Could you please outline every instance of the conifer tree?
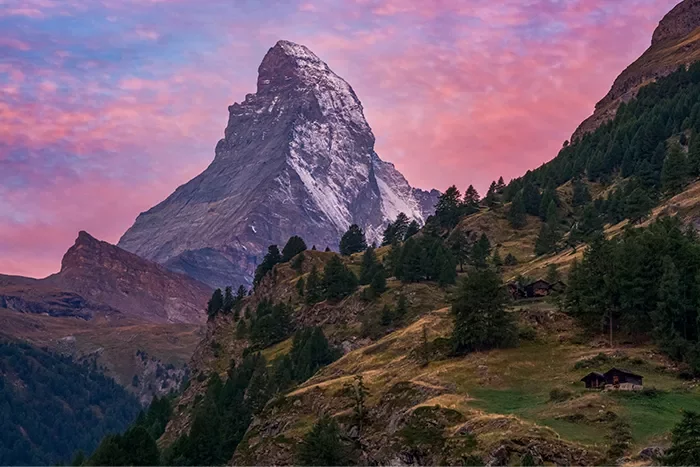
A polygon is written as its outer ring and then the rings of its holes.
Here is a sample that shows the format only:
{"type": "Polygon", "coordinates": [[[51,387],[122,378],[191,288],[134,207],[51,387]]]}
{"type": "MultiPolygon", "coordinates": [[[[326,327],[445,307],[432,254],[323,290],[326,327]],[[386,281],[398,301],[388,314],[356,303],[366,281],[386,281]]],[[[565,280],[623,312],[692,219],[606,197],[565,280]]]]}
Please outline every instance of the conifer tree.
{"type": "Polygon", "coordinates": [[[394,318],[393,310],[391,308],[388,304],[385,304],[382,309],[380,316],[380,324],[383,326],[387,326],[391,324],[394,318]]]}
{"type": "Polygon", "coordinates": [[[346,267],[338,256],[334,255],[326,265],[324,269],[322,284],[325,298],[329,300],[341,300],[354,292],[357,287],[357,279],[353,273],[346,267]]]}
{"type": "Polygon", "coordinates": [[[677,143],[671,145],[664,161],[661,176],[662,189],[669,195],[673,195],[681,192],[687,183],[690,172],[688,161],[681,147],[677,143]]]}
{"type": "Polygon", "coordinates": [[[498,248],[497,247],[494,251],[491,261],[494,267],[499,268],[503,265],[503,261],[500,255],[498,248]]]}
{"type": "Polygon", "coordinates": [[[282,255],[281,262],[286,262],[290,261],[293,257],[307,249],[307,246],[304,241],[301,237],[295,235],[289,238],[282,251],[282,255]]]}
{"type": "Polygon", "coordinates": [[[281,262],[282,257],[277,246],[278,245],[271,245],[268,247],[268,251],[260,265],[256,268],[254,280],[254,284],[257,285],[268,272],[272,270],[275,265],[281,262]]]}
{"type": "Polygon", "coordinates": [[[627,216],[633,224],[642,220],[650,213],[653,202],[645,190],[643,190],[640,186],[631,192],[626,201],[625,210],[627,216]]]}
{"type": "Polygon", "coordinates": [[[537,187],[531,182],[526,182],[523,187],[522,194],[523,201],[525,208],[525,213],[535,216],[539,215],[539,212],[541,200],[541,196],[537,187]]]}
{"type": "Polygon", "coordinates": [[[303,297],[304,295],[305,286],[305,282],[303,277],[300,277],[297,281],[296,285],[297,291],[300,297],[303,297]]]}
{"type": "Polygon", "coordinates": [[[240,319],[236,327],[236,338],[239,339],[243,339],[246,337],[247,333],[247,327],[246,323],[244,319],[240,319]]]}
{"type": "Polygon", "coordinates": [[[505,188],[506,188],[506,185],[502,176],[499,176],[499,178],[496,184],[496,186],[495,188],[497,193],[502,193],[505,188]]]}
{"type": "Polygon", "coordinates": [[[449,252],[439,243],[434,258],[435,266],[435,270],[433,274],[437,274],[437,280],[440,286],[444,286],[455,283],[457,275],[455,262],[449,252]]]}
{"type": "Polygon", "coordinates": [[[446,190],[445,193],[441,194],[435,207],[435,215],[441,227],[450,229],[456,226],[460,216],[461,206],[461,192],[453,185],[446,190]]]}
{"type": "Polygon", "coordinates": [[[684,410],[682,420],[673,428],[671,437],[672,445],[666,452],[663,461],[664,465],[688,466],[693,465],[700,465],[700,415],[694,412],[684,410]]]}
{"type": "Polygon", "coordinates": [[[373,277],[377,270],[380,266],[376,256],[375,249],[370,246],[363,254],[361,266],[360,271],[359,283],[362,285],[366,285],[371,282],[373,277]]]}
{"type": "Polygon", "coordinates": [[[469,242],[469,236],[467,232],[461,228],[457,228],[452,231],[446,242],[450,249],[452,255],[459,265],[462,273],[464,270],[464,263],[468,261],[471,251],[471,246],[469,242]]]}
{"type": "Polygon", "coordinates": [[[296,461],[299,465],[320,466],[342,466],[352,464],[350,457],[348,448],[343,441],[339,426],[335,420],[325,414],[312,428],[310,432],[305,435],[302,442],[300,443],[296,461]]]}
{"type": "Polygon", "coordinates": [[[416,220],[412,220],[409,224],[406,230],[404,237],[404,241],[418,233],[420,229],[420,226],[416,220]]]}
{"type": "Polygon", "coordinates": [[[500,276],[494,271],[490,269],[482,269],[471,272],[461,283],[455,300],[452,306],[452,312],[455,323],[452,338],[455,352],[459,354],[515,345],[517,338],[517,329],[513,319],[505,308],[507,297],[500,276]]]}
{"type": "Polygon", "coordinates": [[[503,263],[507,266],[513,266],[518,264],[517,258],[512,254],[508,253],[505,258],[503,263]]]}
{"type": "Polygon", "coordinates": [[[588,188],[581,178],[576,178],[573,182],[572,207],[582,206],[590,202],[591,198],[588,188]]]}
{"type": "Polygon", "coordinates": [[[521,191],[514,196],[510,208],[507,214],[507,218],[513,228],[519,229],[525,226],[527,221],[526,218],[526,210],[521,191]]]}
{"type": "Polygon", "coordinates": [[[227,286],[225,289],[222,308],[222,312],[225,314],[230,314],[233,310],[234,304],[235,304],[231,286],[227,286]]]}
{"type": "MultiPolygon", "coordinates": [[[[655,311],[653,312],[652,317],[654,328],[654,332],[658,341],[667,352],[674,353],[674,346],[680,337],[676,329],[678,326],[683,327],[685,317],[683,300],[681,294],[681,280],[680,275],[673,261],[669,256],[664,256],[662,268],[663,272],[659,283],[658,298],[655,311]]],[[[678,358],[681,356],[677,354],[673,357],[678,358]]]]}
{"type": "Polygon", "coordinates": [[[390,278],[392,275],[400,278],[400,274],[401,273],[397,272],[400,265],[402,250],[402,246],[397,242],[392,243],[389,251],[384,260],[384,268],[390,278]]]}
{"type": "Polygon", "coordinates": [[[700,176],[700,131],[694,131],[691,137],[689,145],[688,154],[688,163],[690,175],[694,177],[700,176]]]}
{"type": "Polygon", "coordinates": [[[217,288],[212,295],[212,296],[208,303],[207,308],[207,313],[209,320],[213,319],[224,306],[224,298],[221,289],[217,288]]]}
{"type": "Polygon", "coordinates": [[[477,191],[473,186],[474,185],[469,185],[464,195],[464,199],[462,204],[463,208],[463,214],[468,215],[477,212],[479,209],[479,205],[480,197],[477,191]]]}
{"type": "Polygon", "coordinates": [[[367,247],[364,231],[356,224],[352,224],[342,237],[340,243],[340,251],[341,255],[345,256],[364,251],[367,247]]]}
{"type": "Polygon", "coordinates": [[[473,265],[479,268],[486,267],[488,258],[491,251],[491,247],[490,243],[486,234],[482,233],[478,241],[472,246],[471,259],[473,265]]]}
{"type": "Polygon", "coordinates": [[[373,276],[370,285],[372,291],[372,295],[377,296],[381,295],[387,289],[386,276],[383,268],[380,265],[377,270],[373,276]]]}
{"type": "Polygon", "coordinates": [[[316,265],[313,265],[306,282],[306,289],[305,298],[307,304],[315,304],[323,299],[322,287],[321,282],[316,265]]]}
{"type": "Polygon", "coordinates": [[[404,240],[409,224],[408,218],[404,212],[400,212],[395,221],[389,224],[384,231],[382,245],[389,245],[395,242],[404,240]]]}
{"type": "Polygon", "coordinates": [[[489,207],[493,207],[496,203],[496,197],[498,189],[495,181],[493,181],[490,185],[486,195],[483,200],[485,204],[489,207]]]}
{"type": "Polygon", "coordinates": [[[405,294],[401,293],[398,298],[395,310],[395,316],[400,319],[404,317],[408,311],[408,305],[407,300],[405,294]]]}

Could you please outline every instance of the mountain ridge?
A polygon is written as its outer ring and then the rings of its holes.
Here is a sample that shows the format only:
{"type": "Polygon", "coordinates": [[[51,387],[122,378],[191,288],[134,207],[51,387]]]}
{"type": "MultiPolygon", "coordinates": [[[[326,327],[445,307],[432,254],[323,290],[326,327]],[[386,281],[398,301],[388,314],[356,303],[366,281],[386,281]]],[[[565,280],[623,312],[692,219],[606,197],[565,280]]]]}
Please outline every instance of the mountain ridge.
{"type": "Polygon", "coordinates": [[[251,282],[255,268],[269,244],[283,244],[291,235],[300,235],[312,246],[337,248],[340,237],[350,224],[356,223],[365,229],[369,241],[378,241],[386,224],[402,212],[421,223],[431,214],[439,192],[414,189],[392,164],[382,161],[374,150],[374,136],[364,117],[362,105],[351,86],[306,47],[287,41],[279,41],[264,57],[258,69],[257,93],[246,95],[242,102],[231,105],[224,138],[217,143],[214,160],[204,172],[180,187],[165,200],[139,216],[118,242],[119,247],[160,263],[172,270],[188,274],[213,286],[251,282]]]}

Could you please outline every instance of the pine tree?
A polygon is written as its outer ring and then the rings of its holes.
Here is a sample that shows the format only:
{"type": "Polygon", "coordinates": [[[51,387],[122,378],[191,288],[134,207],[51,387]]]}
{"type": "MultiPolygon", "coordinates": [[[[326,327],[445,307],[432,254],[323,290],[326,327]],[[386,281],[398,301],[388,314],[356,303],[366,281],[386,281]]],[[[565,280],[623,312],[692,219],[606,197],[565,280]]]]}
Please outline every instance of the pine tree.
{"type": "Polygon", "coordinates": [[[234,304],[234,299],[231,286],[227,286],[225,289],[223,301],[222,312],[225,314],[230,314],[233,310],[234,304]]]}
{"type": "Polygon", "coordinates": [[[243,339],[246,337],[247,333],[247,326],[245,320],[241,319],[238,323],[236,327],[236,338],[239,339],[243,339]]]}
{"type": "Polygon", "coordinates": [[[296,285],[297,291],[300,297],[303,297],[304,295],[305,286],[305,282],[303,277],[300,277],[297,281],[296,285]]]}
{"type": "Polygon", "coordinates": [[[392,309],[391,308],[388,304],[385,304],[382,309],[380,316],[380,324],[383,326],[387,326],[391,324],[394,318],[394,314],[392,309]]]}
{"type": "Polygon", "coordinates": [[[668,194],[673,195],[681,192],[687,183],[689,177],[690,171],[689,165],[686,156],[679,144],[673,144],[669,149],[663,164],[663,168],[661,174],[661,181],[663,190],[668,194]]]}
{"type": "Polygon", "coordinates": [[[455,353],[465,353],[515,345],[517,338],[517,330],[514,320],[505,308],[507,297],[500,276],[494,271],[490,269],[482,269],[470,273],[461,283],[455,300],[452,306],[452,312],[455,323],[452,337],[455,353]]]}
{"type": "Polygon", "coordinates": [[[674,465],[681,466],[700,465],[700,415],[694,412],[688,411],[683,411],[683,416],[681,421],[676,425],[672,431],[672,445],[666,452],[663,461],[663,465],[674,465]]]}
{"type": "Polygon", "coordinates": [[[306,291],[305,295],[307,304],[315,304],[323,299],[322,287],[321,282],[316,265],[313,265],[306,282],[306,291]]]}
{"type": "Polygon", "coordinates": [[[408,226],[405,233],[404,237],[404,241],[418,233],[420,229],[420,226],[416,220],[412,220],[408,226]]]}
{"type": "Polygon", "coordinates": [[[254,280],[254,284],[258,284],[267,273],[272,270],[275,265],[281,262],[282,257],[277,246],[278,245],[271,245],[268,247],[268,251],[260,265],[256,268],[254,280]]]}
{"type": "Polygon", "coordinates": [[[550,263],[547,267],[547,271],[545,280],[551,284],[553,284],[559,281],[560,279],[560,275],[558,269],[558,267],[556,263],[550,263]]]}
{"type": "Polygon", "coordinates": [[[630,195],[627,198],[625,206],[625,213],[632,223],[637,223],[646,217],[650,212],[653,205],[653,202],[645,190],[639,187],[632,191],[630,195]]]}
{"type": "Polygon", "coordinates": [[[492,263],[494,267],[499,268],[503,265],[503,261],[500,255],[498,248],[494,250],[494,251],[491,262],[492,263]]]}
{"type": "Polygon", "coordinates": [[[491,247],[490,243],[486,234],[482,233],[478,241],[473,245],[471,255],[471,261],[473,265],[479,268],[486,267],[487,263],[487,259],[490,255],[491,247]]]}
{"type": "Polygon", "coordinates": [[[406,297],[403,293],[399,295],[394,313],[397,318],[400,319],[404,317],[408,311],[408,305],[406,297]]]}
{"type": "Polygon", "coordinates": [[[607,454],[607,457],[614,466],[631,445],[632,437],[629,424],[623,421],[619,421],[613,425],[611,433],[608,437],[610,444],[607,454]]]}
{"type": "Polygon", "coordinates": [[[464,263],[468,261],[471,250],[471,246],[469,242],[469,236],[467,232],[460,228],[457,228],[452,231],[446,242],[450,249],[454,258],[460,266],[460,271],[464,272],[464,263]]]}
{"type": "Polygon", "coordinates": [[[523,200],[522,193],[518,192],[513,199],[509,210],[507,214],[507,218],[513,228],[519,229],[525,226],[527,222],[525,205],[523,200]]]}
{"type": "Polygon", "coordinates": [[[299,446],[296,460],[299,465],[320,466],[342,466],[352,464],[349,451],[342,439],[340,428],[335,420],[325,414],[312,428],[304,437],[299,446]]]}
{"type": "Polygon", "coordinates": [[[223,307],[224,303],[224,298],[221,289],[217,288],[214,292],[211,298],[208,303],[207,308],[207,315],[210,320],[214,318],[223,307]]]}
{"type": "Polygon", "coordinates": [[[370,286],[373,296],[378,296],[382,294],[387,289],[386,276],[383,268],[380,265],[373,276],[370,286]]]}
{"type": "Polygon", "coordinates": [[[356,224],[352,224],[342,237],[340,243],[340,253],[345,256],[364,251],[367,247],[364,231],[356,224]]]}
{"type": "Polygon", "coordinates": [[[440,226],[450,229],[456,226],[460,216],[461,206],[461,192],[453,185],[446,190],[445,193],[441,194],[435,207],[435,214],[440,226]]]}
{"type": "Polygon", "coordinates": [[[290,261],[293,257],[307,249],[307,246],[304,241],[301,237],[295,235],[289,238],[282,251],[282,255],[281,262],[286,262],[290,261]]]}
{"type": "Polygon", "coordinates": [[[496,203],[496,198],[498,190],[497,185],[495,181],[493,181],[490,185],[486,195],[483,200],[485,204],[489,207],[493,207],[496,203]]]}
{"type": "Polygon", "coordinates": [[[513,254],[509,253],[508,253],[505,258],[504,263],[507,266],[514,266],[518,264],[518,260],[517,259],[513,254]]]}
{"type": "Polygon", "coordinates": [[[673,347],[675,343],[680,336],[676,328],[678,324],[683,325],[685,319],[684,306],[681,294],[681,277],[673,261],[668,255],[663,258],[663,272],[659,283],[658,298],[656,309],[652,315],[655,337],[667,351],[673,351],[673,347]]]}
{"type": "Polygon", "coordinates": [[[688,154],[688,162],[690,175],[695,177],[700,176],[700,132],[694,131],[691,137],[689,145],[688,154]]]}
{"type": "Polygon", "coordinates": [[[362,285],[366,285],[370,283],[379,266],[380,266],[376,256],[375,249],[371,247],[364,251],[363,255],[362,260],[360,271],[359,283],[362,285]]]}
{"type": "Polygon", "coordinates": [[[535,245],[535,251],[536,255],[543,255],[555,251],[558,241],[560,237],[556,229],[551,226],[549,222],[544,222],[541,226],[535,245]]]}
{"type": "Polygon", "coordinates": [[[408,218],[404,212],[400,212],[395,221],[389,224],[384,231],[382,245],[389,245],[395,242],[404,240],[409,224],[408,218]]]}
{"type": "Polygon", "coordinates": [[[353,273],[346,267],[338,256],[334,255],[324,268],[324,273],[322,283],[322,287],[324,291],[325,299],[338,301],[350,295],[357,287],[357,279],[353,273]]]}
{"type": "Polygon", "coordinates": [[[390,278],[392,276],[401,277],[397,270],[400,266],[401,257],[402,253],[402,249],[401,245],[397,242],[392,243],[389,251],[385,258],[384,263],[384,268],[390,278]]]}
{"type": "Polygon", "coordinates": [[[522,194],[523,201],[525,208],[525,213],[535,216],[539,215],[539,211],[541,200],[541,196],[537,187],[531,182],[526,182],[523,187],[522,194]]]}
{"type": "Polygon", "coordinates": [[[582,206],[590,202],[591,198],[588,188],[581,178],[576,178],[573,182],[572,207],[582,206]]]}
{"type": "Polygon", "coordinates": [[[451,254],[444,247],[441,243],[439,243],[434,258],[435,266],[435,270],[433,274],[437,274],[437,280],[439,285],[443,287],[447,285],[454,284],[456,281],[457,275],[455,262],[451,254]]]}
{"type": "Polygon", "coordinates": [[[477,191],[473,186],[474,185],[469,185],[464,195],[463,205],[464,209],[464,214],[470,214],[478,211],[479,205],[480,197],[477,191]]]}
{"type": "Polygon", "coordinates": [[[502,193],[503,191],[506,187],[506,185],[502,176],[499,176],[499,178],[496,184],[495,188],[497,193],[502,193]]]}

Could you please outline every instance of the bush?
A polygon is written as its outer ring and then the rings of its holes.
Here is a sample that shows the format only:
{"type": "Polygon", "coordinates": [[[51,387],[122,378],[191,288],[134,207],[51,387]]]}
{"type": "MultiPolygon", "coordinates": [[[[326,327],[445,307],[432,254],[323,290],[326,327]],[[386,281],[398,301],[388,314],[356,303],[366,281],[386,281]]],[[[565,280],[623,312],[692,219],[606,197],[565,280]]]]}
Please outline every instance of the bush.
{"type": "Polygon", "coordinates": [[[537,334],[535,329],[531,326],[522,326],[518,327],[518,338],[523,341],[535,341],[537,338],[537,334]]]}
{"type": "Polygon", "coordinates": [[[554,388],[549,392],[550,401],[555,402],[563,402],[568,400],[572,398],[573,394],[570,390],[563,388],[554,388]]]}

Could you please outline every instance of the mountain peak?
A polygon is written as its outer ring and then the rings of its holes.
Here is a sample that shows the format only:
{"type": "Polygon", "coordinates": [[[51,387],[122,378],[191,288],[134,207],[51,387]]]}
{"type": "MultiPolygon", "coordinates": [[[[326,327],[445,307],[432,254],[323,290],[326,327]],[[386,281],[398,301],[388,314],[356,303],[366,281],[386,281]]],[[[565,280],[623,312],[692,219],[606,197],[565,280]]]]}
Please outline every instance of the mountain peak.
{"type": "Polygon", "coordinates": [[[185,273],[216,287],[249,282],[269,244],[284,244],[291,235],[300,235],[308,244],[336,248],[343,233],[352,223],[364,228],[369,241],[380,240],[386,224],[402,212],[421,223],[433,212],[436,194],[414,189],[393,166],[381,160],[374,150],[375,138],[364,116],[361,103],[351,86],[307,47],[283,39],[269,49],[258,69],[257,93],[246,95],[244,101],[229,106],[229,118],[223,139],[218,142],[213,163],[201,174],[181,187],[166,200],[140,216],[118,243],[124,249],[160,263],[172,270],[185,273]]]}
{"type": "Polygon", "coordinates": [[[700,0],[684,0],[665,15],[654,32],[652,39],[652,45],[667,41],[680,39],[688,35],[700,26],[700,0]]]}

